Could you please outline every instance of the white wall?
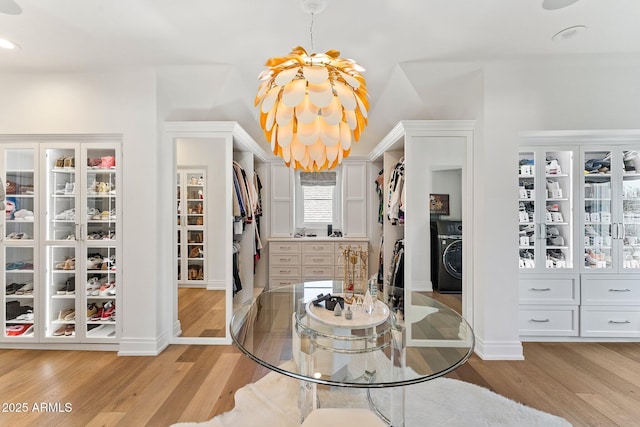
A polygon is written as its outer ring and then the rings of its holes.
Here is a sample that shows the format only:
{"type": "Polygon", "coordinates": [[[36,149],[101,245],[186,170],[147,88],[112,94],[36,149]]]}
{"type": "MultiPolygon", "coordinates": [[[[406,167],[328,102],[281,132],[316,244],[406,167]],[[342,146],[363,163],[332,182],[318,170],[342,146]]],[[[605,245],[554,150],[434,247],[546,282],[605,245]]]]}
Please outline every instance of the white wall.
{"type": "Polygon", "coordinates": [[[462,216],[462,173],[461,169],[451,169],[447,170],[434,170],[432,174],[432,183],[431,194],[445,194],[449,195],[449,215],[440,215],[438,219],[449,220],[461,220],[462,216]]]}
{"type": "Polygon", "coordinates": [[[157,198],[156,155],[158,140],[156,129],[156,95],[155,72],[146,69],[134,71],[109,73],[7,74],[0,75],[0,134],[85,134],[118,133],[123,137],[123,229],[119,234],[124,242],[122,257],[117,260],[124,282],[121,289],[124,307],[118,307],[118,320],[123,326],[121,352],[133,351],[139,354],[157,352],[157,337],[161,334],[160,315],[156,310],[162,297],[157,291],[159,278],[156,271],[158,228],[154,210],[157,198]]]}

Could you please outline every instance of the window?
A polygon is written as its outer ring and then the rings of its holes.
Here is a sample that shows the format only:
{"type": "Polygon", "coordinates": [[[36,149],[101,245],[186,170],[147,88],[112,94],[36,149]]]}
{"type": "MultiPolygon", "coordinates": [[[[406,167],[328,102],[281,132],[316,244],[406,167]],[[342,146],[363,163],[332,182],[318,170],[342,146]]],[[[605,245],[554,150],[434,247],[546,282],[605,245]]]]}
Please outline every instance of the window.
{"type": "Polygon", "coordinates": [[[319,229],[324,229],[329,223],[336,227],[340,226],[341,195],[340,188],[340,180],[341,176],[340,171],[306,172],[297,171],[296,176],[296,228],[319,229]]]}

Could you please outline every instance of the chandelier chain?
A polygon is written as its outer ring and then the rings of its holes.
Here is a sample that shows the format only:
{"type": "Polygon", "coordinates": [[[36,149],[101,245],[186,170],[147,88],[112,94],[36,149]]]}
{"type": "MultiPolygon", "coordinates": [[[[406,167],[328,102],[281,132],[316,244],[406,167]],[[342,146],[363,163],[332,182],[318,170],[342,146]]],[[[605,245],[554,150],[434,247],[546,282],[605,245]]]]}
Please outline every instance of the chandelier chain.
{"type": "Polygon", "coordinates": [[[311,15],[310,30],[310,39],[311,51],[313,52],[315,51],[314,46],[313,32],[314,18],[314,14],[312,11],[310,15],[311,15]]]}

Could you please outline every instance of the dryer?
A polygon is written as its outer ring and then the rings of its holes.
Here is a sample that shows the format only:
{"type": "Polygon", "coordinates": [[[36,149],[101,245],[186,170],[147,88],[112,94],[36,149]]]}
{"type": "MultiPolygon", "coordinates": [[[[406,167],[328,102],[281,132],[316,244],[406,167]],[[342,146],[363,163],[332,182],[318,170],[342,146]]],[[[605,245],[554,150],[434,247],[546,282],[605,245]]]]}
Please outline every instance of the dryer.
{"type": "Polygon", "coordinates": [[[441,293],[462,293],[462,221],[442,221],[433,221],[431,224],[431,277],[434,289],[441,293]]]}

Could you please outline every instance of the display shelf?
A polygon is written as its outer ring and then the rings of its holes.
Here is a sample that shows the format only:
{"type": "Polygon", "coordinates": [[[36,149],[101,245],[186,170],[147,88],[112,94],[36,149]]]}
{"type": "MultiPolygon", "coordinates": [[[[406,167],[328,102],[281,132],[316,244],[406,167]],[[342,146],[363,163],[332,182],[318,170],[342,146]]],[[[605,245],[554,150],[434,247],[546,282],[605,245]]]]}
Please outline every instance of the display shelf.
{"type": "Polygon", "coordinates": [[[177,251],[178,273],[178,284],[182,286],[201,286],[206,280],[206,271],[204,259],[206,252],[206,208],[205,191],[206,173],[203,169],[185,168],[178,169],[177,178],[177,197],[176,201],[178,221],[178,234],[179,238],[177,251]],[[180,237],[187,236],[186,242],[180,237]]]}

